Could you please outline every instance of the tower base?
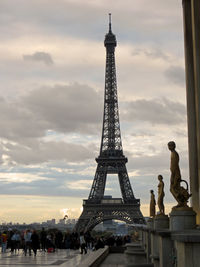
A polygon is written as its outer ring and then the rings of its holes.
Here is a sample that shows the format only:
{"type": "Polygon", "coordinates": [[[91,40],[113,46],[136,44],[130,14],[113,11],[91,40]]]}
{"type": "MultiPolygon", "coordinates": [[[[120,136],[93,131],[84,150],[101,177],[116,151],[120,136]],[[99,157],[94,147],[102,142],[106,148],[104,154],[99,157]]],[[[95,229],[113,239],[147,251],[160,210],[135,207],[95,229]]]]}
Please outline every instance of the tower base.
{"type": "Polygon", "coordinates": [[[95,203],[88,200],[83,200],[83,210],[81,215],[76,225],[74,230],[77,232],[84,232],[91,231],[95,226],[104,221],[109,220],[118,220],[123,221],[129,224],[146,224],[143,216],[140,210],[140,205],[137,199],[135,199],[135,203],[123,203],[122,199],[120,198],[113,198],[111,199],[102,199],[99,203],[95,203]]]}

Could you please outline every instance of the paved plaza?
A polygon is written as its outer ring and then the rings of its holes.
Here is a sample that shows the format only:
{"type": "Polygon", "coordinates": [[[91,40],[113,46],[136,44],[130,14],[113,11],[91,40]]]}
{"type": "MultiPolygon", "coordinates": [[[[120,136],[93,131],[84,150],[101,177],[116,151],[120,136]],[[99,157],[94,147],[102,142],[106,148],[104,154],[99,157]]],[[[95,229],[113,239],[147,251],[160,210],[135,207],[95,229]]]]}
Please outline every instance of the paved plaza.
{"type": "Polygon", "coordinates": [[[0,267],[16,266],[19,267],[29,267],[33,266],[44,267],[42,266],[48,267],[52,266],[67,267],[74,267],[79,265],[81,261],[82,261],[87,257],[90,252],[89,250],[87,255],[81,255],[79,250],[74,251],[74,250],[70,251],[70,255],[68,257],[66,250],[58,250],[57,252],[53,253],[42,252],[38,251],[38,253],[36,257],[32,254],[31,256],[25,256],[22,250],[18,252],[20,253],[12,254],[9,252],[4,253],[4,254],[0,253],[0,267]]]}

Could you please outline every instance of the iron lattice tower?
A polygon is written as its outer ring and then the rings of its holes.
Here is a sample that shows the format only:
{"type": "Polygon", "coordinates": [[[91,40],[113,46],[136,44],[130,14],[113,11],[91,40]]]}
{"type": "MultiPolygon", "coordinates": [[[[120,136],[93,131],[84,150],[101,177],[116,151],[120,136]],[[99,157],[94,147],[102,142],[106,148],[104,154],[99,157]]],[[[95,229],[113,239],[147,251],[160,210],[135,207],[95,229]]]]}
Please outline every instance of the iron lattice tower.
{"type": "Polygon", "coordinates": [[[75,230],[78,231],[86,231],[90,230],[99,223],[105,220],[116,219],[124,221],[128,223],[144,223],[144,219],[140,209],[140,200],[135,198],[133,192],[128,175],[126,167],[127,159],[124,155],[123,152],[120,128],[117,89],[116,71],[115,62],[115,48],[117,45],[116,36],[112,33],[111,24],[111,14],[109,14],[109,32],[106,34],[104,44],[106,48],[106,61],[105,84],[104,109],[102,135],[100,150],[100,154],[96,159],[97,163],[97,167],[91,190],[88,199],[83,201],[83,211],[76,225],[75,230]],[[122,198],[114,198],[108,199],[104,197],[107,174],[118,174],[118,175],[122,198]]]}

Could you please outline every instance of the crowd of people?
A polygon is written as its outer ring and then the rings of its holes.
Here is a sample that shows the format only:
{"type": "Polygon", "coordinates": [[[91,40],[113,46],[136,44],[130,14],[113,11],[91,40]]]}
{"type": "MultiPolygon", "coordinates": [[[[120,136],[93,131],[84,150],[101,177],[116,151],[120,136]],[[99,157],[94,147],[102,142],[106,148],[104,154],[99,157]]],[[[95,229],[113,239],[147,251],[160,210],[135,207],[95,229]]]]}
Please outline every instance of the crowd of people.
{"type": "Polygon", "coordinates": [[[17,253],[21,249],[23,250],[25,257],[28,253],[30,256],[32,252],[36,256],[38,250],[45,252],[54,252],[58,249],[65,249],[68,256],[70,253],[70,248],[75,250],[80,249],[80,254],[86,254],[88,249],[92,250],[96,250],[102,248],[106,245],[111,246],[121,246],[127,243],[132,242],[130,236],[110,236],[106,238],[102,236],[100,237],[92,237],[90,233],[85,233],[81,232],[80,234],[73,232],[72,233],[68,232],[64,233],[58,230],[48,231],[47,232],[44,228],[40,231],[32,230],[27,229],[26,231],[11,230],[0,233],[0,240],[2,251],[4,254],[9,248],[11,253],[17,253]]]}

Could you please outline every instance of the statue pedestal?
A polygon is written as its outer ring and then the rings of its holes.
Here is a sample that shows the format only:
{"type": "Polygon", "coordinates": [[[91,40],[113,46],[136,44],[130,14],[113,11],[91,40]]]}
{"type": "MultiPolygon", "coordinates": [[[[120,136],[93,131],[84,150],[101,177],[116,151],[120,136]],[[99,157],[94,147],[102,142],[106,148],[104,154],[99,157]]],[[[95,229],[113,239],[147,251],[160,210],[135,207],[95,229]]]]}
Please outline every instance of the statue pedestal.
{"type": "Polygon", "coordinates": [[[149,229],[153,229],[154,223],[154,219],[153,218],[149,218],[147,222],[147,226],[149,229]]]}
{"type": "Polygon", "coordinates": [[[126,244],[126,249],[124,253],[125,253],[126,261],[126,265],[124,266],[132,266],[134,262],[134,264],[142,264],[147,263],[146,254],[144,250],[139,242],[138,243],[134,242],[136,243],[132,243],[126,244]]]}
{"type": "Polygon", "coordinates": [[[168,215],[160,214],[159,214],[155,216],[154,221],[154,230],[165,229],[169,229],[169,219],[168,215]]]}
{"type": "Polygon", "coordinates": [[[170,230],[173,231],[180,231],[188,229],[194,229],[196,226],[196,213],[192,208],[186,207],[182,207],[180,208],[173,208],[171,213],[170,214],[170,230]]]}

